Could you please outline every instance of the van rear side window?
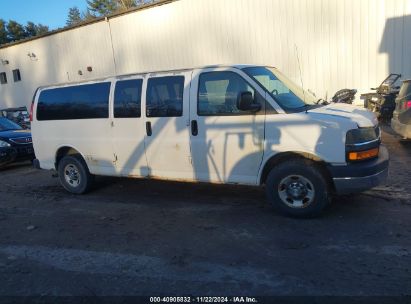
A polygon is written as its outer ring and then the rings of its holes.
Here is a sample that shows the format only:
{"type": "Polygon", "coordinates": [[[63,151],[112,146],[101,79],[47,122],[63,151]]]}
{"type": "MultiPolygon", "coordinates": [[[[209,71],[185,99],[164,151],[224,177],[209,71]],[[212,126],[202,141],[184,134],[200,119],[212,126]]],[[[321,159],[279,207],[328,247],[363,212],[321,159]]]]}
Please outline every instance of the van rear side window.
{"type": "Polygon", "coordinates": [[[148,80],[146,100],[146,113],[147,117],[177,117],[182,116],[183,110],[184,76],[167,76],[165,77],[151,78],[148,80]]]}
{"type": "Polygon", "coordinates": [[[114,118],[135,118],[141,116],[141,100],[142,82],[141,78],[140,80],[135,79],[131,80],[118,81],[115,86],[114,107],[114,118]]]}
{"type": "Polygon", "coordinates": [[[109,118],[109,104],[110,82],[104,82],[102,83],[81,85],[43,90],[40,94],[37,109],[37,120],[41,121],[46,120],[61,120],[84,119],[109,118]]]}

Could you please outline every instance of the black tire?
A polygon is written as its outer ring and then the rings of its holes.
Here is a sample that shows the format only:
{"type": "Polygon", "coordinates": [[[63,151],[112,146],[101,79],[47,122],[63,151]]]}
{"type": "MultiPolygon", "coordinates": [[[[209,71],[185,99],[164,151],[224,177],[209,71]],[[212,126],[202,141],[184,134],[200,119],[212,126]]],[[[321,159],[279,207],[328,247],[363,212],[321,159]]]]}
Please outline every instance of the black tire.
{"type": "Polygon", "coordinates": [[[330,202],[330,188],[322,173],[321,168],[311,161],[302,159],[293,159],[281,163],[276,166],[270,171],[266,180],[266,195],[269,202],[280,212],[288,216],[303,218],[312,218],[320,215],[323,210],[330,202]]]}
{"type": "Polygon", "coordinates": [[[68,155],[63,157],[60,161],[58,165],[58,173],[60,182],[63,187],[68,191],[75,194],[82,194],[86,193],[90,189],[93,182],[93,177],[90,173],[88,169],[87,165],[81,156],[76,154],[77,155],[68,155]],[[69,181],[71,177],[71,181],[69,181]]]}

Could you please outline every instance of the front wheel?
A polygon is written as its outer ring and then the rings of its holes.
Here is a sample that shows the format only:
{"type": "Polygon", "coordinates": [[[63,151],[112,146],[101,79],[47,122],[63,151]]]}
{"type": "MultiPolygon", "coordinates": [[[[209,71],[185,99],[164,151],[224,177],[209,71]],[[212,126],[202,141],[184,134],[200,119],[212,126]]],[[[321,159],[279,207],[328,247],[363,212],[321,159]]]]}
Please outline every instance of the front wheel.
{"type": "Polygon", "coordinates": [[[76,194],[82,194],[87,192],[90,188],[93,180],[93,176],[89,172],[88,168],[84,160],[78,155],[69,155],[62,158],[58,165],[58,173],[60,182],[65,189],[70,192],[76,194]]]}
{"type": "Polygon", "coordinates": [[[313,162],[307,160],[297,159],[284,162],[274,167],[269,173],[266,182],[266,195],[270,203],[278,210],[284,214],[295,217],[299,217],[308,218],[318,216],[330,201],[330,196],[328,184],[323,175],[319,167],[313,162]]]}

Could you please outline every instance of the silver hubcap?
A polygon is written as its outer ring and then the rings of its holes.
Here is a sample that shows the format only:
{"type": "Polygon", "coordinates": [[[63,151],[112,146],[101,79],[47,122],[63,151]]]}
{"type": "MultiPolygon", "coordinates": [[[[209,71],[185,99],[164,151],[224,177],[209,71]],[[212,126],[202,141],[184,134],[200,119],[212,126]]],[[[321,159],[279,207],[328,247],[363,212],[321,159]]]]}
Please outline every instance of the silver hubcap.
{"type": "Polygon", "coordinates": [[[66,181],[70,186],[75,187],[79,186],[81,179],[80,173],[77,167],[73,164],[69,164],[65,166],[64,171],[64,176],[66,181]]]}
{"type": "Polygon", "coordinates": [[[281,180],[278,187],[278,192],[279,196],[283,203],[290,207],[295,208],[302,208],[306,207],[312,203],[315,195],[315,190],[313,184],[306,178],[302,176],[298,175],[290,175],[281,180]]]}

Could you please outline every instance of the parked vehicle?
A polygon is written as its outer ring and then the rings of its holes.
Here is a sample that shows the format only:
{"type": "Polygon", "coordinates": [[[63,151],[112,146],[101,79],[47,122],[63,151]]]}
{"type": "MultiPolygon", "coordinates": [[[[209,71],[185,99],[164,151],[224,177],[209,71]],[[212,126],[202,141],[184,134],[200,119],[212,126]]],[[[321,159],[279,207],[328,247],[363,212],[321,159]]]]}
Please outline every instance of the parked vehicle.
{"type": "Polygon", "coordinates": [[[380,133],[377,119],[373,113],[342,104],[320,105],[315,97],[292,82],[277,69],[263,66],[237,65],[233,66],[219,66],[114,77],[74,84],[64,84],[39,88],[35,94],[32,109],[32,123],[33,141],[37,159],[33,162],[37,168],[57,169],[62,187],[73,193],[85,193],[90,189],[94,175],[103,175],[154,178],[196,182],[227,183],[259,186],[264,184],[268,200],[279,210],[289,215],[303,217],[318,215],[329,202],[332,194],[352,193],[372,188],[386,179],[388,167],[388,151],[380,142],[380,133]]]}
{"type": "Polygon", "coordinates": [[[30,123],[29,114],[26,107],[20,107],[16,108],[9,108],[1,109],[0,112],[0,117],[4,117],[9,119],[13,121],[19,125],[24,129],[30,129],[30,123]]]}
{"type": "Polygon", "coordinates": [[[341,103],[352,104],[355,99],[355,94],[356,96],[357,90],[355,89],[344,89],[337,91],[335,94],[332,98],[331,102],[336,103],[341,103]]]}
{"type": "Polygon", "coordinates": [[[35,158],[32,144],[32,140],[30,131],[25,130],[15,123],[11,121],[6,118],[0,118],[0,166],[16,161],[31,160],[35,158]]]}
{"type": "Polygon", "coordinates": [[[377,91],[374,93],[361,94],[361,99],[364,99],[364,107],[376,113],[379,118],[382,122],[388,122],[391,120],[395,106],[395,99],[399,91],[399,86],[394,85],[401,76],[400,74],[391,74],[376,88],[370,88],[377,91]]]}
{"type": "Polygon", "coordinates": [[[394,131],[405,138],[411,139],[411,80],[405,80],[402,84],[400,91],[396,100],[396,108],[394,112],[393,117],[391,121],[391,126],[394,131]]]}

